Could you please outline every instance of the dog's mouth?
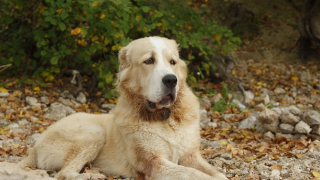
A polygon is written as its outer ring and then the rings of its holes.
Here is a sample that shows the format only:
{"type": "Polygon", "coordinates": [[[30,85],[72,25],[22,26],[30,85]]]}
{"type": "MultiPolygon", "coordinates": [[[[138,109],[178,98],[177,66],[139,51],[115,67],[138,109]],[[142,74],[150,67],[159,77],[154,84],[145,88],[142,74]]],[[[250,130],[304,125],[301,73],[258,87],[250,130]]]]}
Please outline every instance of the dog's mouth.
{"type": "Polygon", "coordinates": [[[147,99],[148,108],[152,110],[156,109],[156,108],[158,109],[167,108],[171,105],[175,98],[175,95],[174,94],[170,92],[171,93],[169,93],[165,96],[158,102],[152,102],[148,100],[147,99]]]}

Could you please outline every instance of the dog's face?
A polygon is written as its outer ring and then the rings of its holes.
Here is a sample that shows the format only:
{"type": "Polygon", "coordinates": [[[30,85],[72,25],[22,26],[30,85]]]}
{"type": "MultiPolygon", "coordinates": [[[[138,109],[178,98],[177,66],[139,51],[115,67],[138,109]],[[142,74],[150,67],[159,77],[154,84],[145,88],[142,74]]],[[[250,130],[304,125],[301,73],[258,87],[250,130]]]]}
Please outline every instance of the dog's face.
{"type": "Polygon", "coordinates": [[[184,85],[186,78],[186,63],[179,58],[178,46],[175,41],[164,38],[156,37],[147,37],[149,38],[144,38],[133,41],[127,46],[121,49],[119,55],[119,67],[120,71],[118,75],[118,88],[124,87],[131,92],[142,96],[147,104],[150,110],[157,109],[167,108],[171,106],[177,98],[179,89],[184,85]]]}

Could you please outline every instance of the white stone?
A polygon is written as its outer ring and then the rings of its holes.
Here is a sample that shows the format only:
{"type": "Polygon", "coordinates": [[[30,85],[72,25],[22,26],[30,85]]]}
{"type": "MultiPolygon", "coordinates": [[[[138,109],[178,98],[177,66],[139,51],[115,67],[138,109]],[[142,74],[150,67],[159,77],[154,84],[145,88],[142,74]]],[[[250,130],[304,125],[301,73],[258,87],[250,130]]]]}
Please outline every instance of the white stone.
{"type": "Polygon", "coordinates": [[[37,99],[33,97],[27,96],[26,98],[26,102],[31,106],[36,106],[40,107],[41,105],[41,104],[37,102],[37,99]]]}
{"type": "Polygon", "coordinates": [[[270,179],[275,180],[279,180],[280,178],[280,171],[276,169],[275,169],[271,171],[270,179]]]}
{"type": "Polygon", "coordinates": [[[314,110],[306,110],[303,115],[303,119],[301,119],[309,125],[309,126],[320,125],[320,113],[314,110]]]}
{"type": "Polygon", "coordinates": [[[228,153],[225,153],[221,154],[221,157],[227,160],[228,160],[232,159],[232,155],[228,153]]]}
{"type": "Polygon", "coordinates": [[[265,130],[268,131],[272,131],[270,132],[276,133],[278,130],[278,125],[280,124],[273,124],[275,123],[269,124],[264,123],[263,125],[265,130]]]}
{"type": "Polygon", "coordinates": [[[10,94],[7,92],[1,92],[0,95],[0,97],[9,97],[10,94]]]}
{"type": "Polygon", "coordinates": [[[312,129],[311,133],[315,134],[320,135],[320,125],[316,125],[312,127],[312,129]]]}
{"type": "Polygon", "coordinates": [[[308,71],[304,71],[300,73],[300,79],[303,81],[310,81],[311,77],[310,72],[308,71]]]}
{"type": "Polygon", "coordinates": [[[284,89],[280,87],[276,87],[274,91],[275,94],[280,95],[287,93],[286,92],[284,89]]]}
{"type": "Polygon", "coordinates": [[[264,136],[264,140],[267,141],[272,141],[275,137],[272,132],[269,131],[265,133],[264,136]]]}
{"type": "Polygon", "coordinates": [[[62,97],[60,97],[59,100],[60,102],[67,106],[71,106],[71,107],[75,105],[70,101],[72,100],[69,99],[65,99],[62,97]]]}
{"type": "Polygon", "coordinates": [[[47,96],[42,96],[41,98],[40,96],[40,101],[45,104],[48,105],[50,103],[47,96]]]}
{"type": "Polygon", "coordinates": [[[11,130],[12,129],[19,128],[19,125],[17,123],[13,123],[8,126],[11,130]]]}
{"type": "Polygon", "coordinates": [[[297,116],[296,116],[289,112],[283,112],[280,116],[281,122],[285,124],[287,124],[296,125],[300,120],[301,119],[297,116]]]}
{"type": "MultiPolygon", "coordinates": [[[[103,104],[102,103],[101,108],[106,109],[113,109],[117,106],[114,104],[110,104],[112,103],[108,104],[103,104]]],[[[204,109],[206,112],[206,113],[208,112],[204,109]]]]}
{"type": "Polygon", "coordinates": [[[202,108],[204,109],[200,109],[200,119],[208,118],[208,117],[206,109],[202,108]]]}
{"type": "Polygon", "coordinates": [[[244,104],[245,103],[249,104],[253,101],[254,97],[254,93],[250,91],[245,91],[244,95],[245,94],[244,104]]]}
{"type": "Polygon", "coordinates": [[[60,120],[62,118],[67,116],[68,115],[76,113],[76,111],[75,111],[71,108],[62,104],[63,103],[56,102],[54,103],[52,103],[49,110],[44,114],[44,117],[49,119],[56,120],[60,120]]]}
{"type": "Polygon", "coordinates": [[[294,126],[289,124],[280,124],[279,128],[281,132],[286,134],[290,134],[294,132],[294,126]]]}
{"type": "Polygon", "coordinates": [[[295,132],[303,134],[307,134],[312,130],[309,126],[309,125],[302,121],[300,121],[295,127],[295,132]]]}
{"type": "Polygon", "coordinates": [[[214,95],[210,100],[211,105],[213,105],[219,101],[221,101],[219,100],[223,97],[222,96],[219,92],[218,94],[214,95]]]}
{"type": "Polygon", "coordinates": [[[82,92],[80,92],[77,97],[76,100],[83,104],[84,103],[88,102],[87,101],[85,94],[82,92]]]}
{"type": "Polygon", "coordinates": [[[238,128],[240,129],[244,129],[251,128],[260,127],[262,123],[258,120],[256,114],[258,113],[253,114],[255,113],[250,114],[246,119],[245,119],[240,122],[239,121],[239,125],[238,128]]]}
{"type": "Polygon", "coordinates": [[[260,114],[258,118],[259,120],[260,121],[264,123],[273,124],[279,124],[279,116],[275,111],[268,109],[264,109],[266,110],[263,110],[260,114]]]}
{"type": "Polygon", "coordinates": [[[202,108],[206,108],[211,107],[211,103],[208,97],[204,96],[205,97],[199,98],[200,103],[200,107],[202,108]]]}

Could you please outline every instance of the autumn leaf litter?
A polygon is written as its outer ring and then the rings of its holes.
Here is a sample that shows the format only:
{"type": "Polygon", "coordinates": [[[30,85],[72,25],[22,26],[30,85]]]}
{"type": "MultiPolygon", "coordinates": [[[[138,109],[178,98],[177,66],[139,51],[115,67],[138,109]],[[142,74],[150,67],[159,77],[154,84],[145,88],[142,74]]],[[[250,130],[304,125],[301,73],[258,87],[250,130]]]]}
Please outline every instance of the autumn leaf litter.
{"type": "MultiPolygon", "coordinates": [[[[232,98],[228,99],[224,112],[214,112],[210,111],[221,97],[223,84],[213,84],[202,81],[199,88],[194,88],[201,101],[201,134],[202,154],[215,168],[224,173],[232,180],[249,179],[310,179],[320,177],[320,142],[316,139],[320,139],[313,129],[317,129],[315,125],[310,125],[310,132],[304,134],[293,132],[289,134],[284,133],[280,126],[283,121],[283,108],[293,106],[301,111],[300,115],[292,114],[305,123],[304,113],[309,110],[318,110],[320,106],[320,84],[318,80],[320,75],[317,71],[317,64],[312,62],[307,64],[278,62],[279,63],[257,62],[252,60],[241,63],[231,74],[238,77],[247,85],[246,90],[255,96],[245,105],[246,109],[241,109],[232,103],[232,98]],[[259,117],[266,108],[275,112],[279,110],[279,122],[270,122],[275,124],[276,131],[265,131],[266,123],[258,121],[259,117]],[[214,89],[216,93],[208,93],[207,89],[214,89]],[[253,122],[253,126],[242,129],[253,122]]],[[[26,156],[28,150],[43,131],[57,120],[68,115],[78,112],[83,112],[99,114],[109,112],[117,101],[113,99],[101,99],[101,93],[97,93],[96,102],[87,101],[88,93],[84,93],[81,104],[79,97],[73,97],[70,92],[61,86],[45,88],[35,87],[25,87],[10,79],[5,87],[0,88],[0,161],[0,174],[8,177],[21,175],[21,179],[28,179],[31,175],[22,176],[24,172],[14,165],[4,163],[16,163],[26,156]],[[14,174],[5,168],[9,166],[16,169],[14,174]],[[59,115],[56,108],[62,108],[59,115]]],[[[243,98],[235,87],[231,92],[232,82],[225,82],[229,88],[229,93],[240,102],[244,102],[243,98]]],[[[103,173],[92,169],[89,164],[82,172],[103,173]]],[[[49,175],[53,176],[56,172],[49,172],[48,177],[38,172],[38,176],[44,179],[48,179],[49,175]]],[[[122,179],[119,175],[107,179],[122,179]]],[[[296,124],[292,126],[296,129],[296,124]]]]}

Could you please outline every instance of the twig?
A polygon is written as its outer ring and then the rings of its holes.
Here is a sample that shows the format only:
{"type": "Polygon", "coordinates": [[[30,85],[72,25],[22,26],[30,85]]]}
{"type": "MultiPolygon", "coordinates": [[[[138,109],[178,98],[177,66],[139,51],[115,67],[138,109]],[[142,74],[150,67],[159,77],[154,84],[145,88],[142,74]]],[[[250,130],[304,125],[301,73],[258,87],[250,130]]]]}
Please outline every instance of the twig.
{"type": "Polygon", "coordinates": [[[0,73],[11,66],[13,64],[6,64],[8,65],[4,65],[0,66],[0,73]]]}

